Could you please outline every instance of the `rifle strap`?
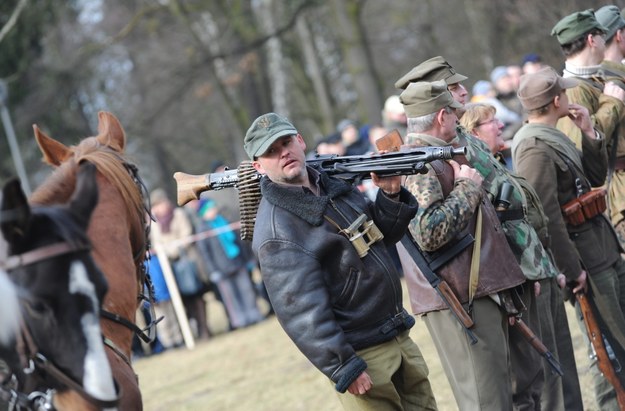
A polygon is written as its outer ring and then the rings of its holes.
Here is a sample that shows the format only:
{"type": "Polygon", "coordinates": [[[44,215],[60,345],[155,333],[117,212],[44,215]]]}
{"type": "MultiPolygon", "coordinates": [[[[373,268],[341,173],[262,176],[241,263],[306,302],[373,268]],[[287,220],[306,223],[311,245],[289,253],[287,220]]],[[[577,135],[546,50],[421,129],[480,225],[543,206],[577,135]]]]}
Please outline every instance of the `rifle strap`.
{"type": "Polygon", "coordinates": [[[472,256],[471,266],[470,270],[469,287],[469,307],[472,307],[472,303],[478,286],[480,261],[481,245],[482,217],[481,206],[478,206],[478,210],[476,226],[475,233],[475,239],[472,256]]]}

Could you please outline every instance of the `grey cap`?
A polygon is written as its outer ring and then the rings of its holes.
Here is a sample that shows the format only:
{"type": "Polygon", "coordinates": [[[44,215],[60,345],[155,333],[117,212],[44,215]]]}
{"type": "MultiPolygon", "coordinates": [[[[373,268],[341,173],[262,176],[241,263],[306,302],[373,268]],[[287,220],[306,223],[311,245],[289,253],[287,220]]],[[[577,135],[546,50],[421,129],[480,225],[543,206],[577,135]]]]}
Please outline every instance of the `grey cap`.
{"type": "Polygon", "coordinates": [[[595,17],[599,23],[607,29],[606,35],[606,39],[611,39],[619,29],[625,27],[625,20],[621,15],[621,11],[617,6],[613,5],[609,5],[602,7],[595,12],[595,17]]]}
{"type": "Polygon", "coordinates": [[[455,101],[453,97],[447,88],[447,84],[443,79],[435,82],[416,82],[410,83],[406,89],[401,93],[400,98],[405,110],[407,117],[412,118],[424,116],[436,112],[444,107],[459,108],[463,108],[463,105],[455,101]]]}
{"type": "Polygon", "coordinates": [[[298,134],[297,130],[286,118],[274,113],[267,113],[257,118],[252,124],[245,135],[244,142],[244,148],[250,159],[253,160],[265,153],[272,143],[281,137],[298,134]]]}
{"type": "Polygon", "coordinates": [[[458,83],[467,79],[467,77],[456,72],[454,68],[441,56],[437,56],[423,62],[411,70],[395,82],[395,87],[399,89],[406,89],[411,82],[432,82],[444,79],[447,85],[458,83]]]}
{"type": "Polygon", "coordinates": [[[608,30],[598,22],[592,9],[588,9],[586,10],[573,13],[561,19],[553,28],[551,32],[551,35],[556,37],[560,45],[565,45],[570,43],[591,32],[596,29],[605,33],[607,33],[608,30]]]}

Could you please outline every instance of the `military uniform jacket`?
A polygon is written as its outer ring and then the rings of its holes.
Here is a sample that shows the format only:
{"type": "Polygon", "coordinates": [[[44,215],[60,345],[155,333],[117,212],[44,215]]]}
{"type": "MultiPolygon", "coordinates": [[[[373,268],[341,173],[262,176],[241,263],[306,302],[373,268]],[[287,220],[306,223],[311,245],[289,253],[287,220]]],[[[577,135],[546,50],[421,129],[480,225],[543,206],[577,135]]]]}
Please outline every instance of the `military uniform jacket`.
{"type": "MultiPolygon", "coordinates": [[[[570,103],[580,104],[588,109],[595,129],[602,133],[606,139],[610,138],[618,127],[625,113],[625,105],[619,100],[613,97],[603,94],[603,85],[599,79],[588,79],[575,77],[578,81],[578,86],[571,88],[565,90],[570,103]]],[[[567,117],[562,117],[557,124],[557,128],[561,131],[573,141],[578,149],[582,149],[582,137],[581,130],[567,117]]]]}
{"type": "MultiPolygon", "coordinates": [[[[625,119],[623,117],[616,132],[608,138],[608,155],[612,161],[619,159],[618,166],[614,169],[614,163],[611,167],[615,170],[610,178],[609,193],[610,215],[613,225],[615,225],[625,218],[624,214],[625,210],[625,170],[622,165],[625,161],[625,119]]],[[[612,81],[625,90],[625,65],[617,62],[609,61],[603,61],[602,66],[603,74],[606,81],[612,81]]]]}
{"type": "MultiPolygon", "coordinates": [[[[475,298],[487,296],[523,283],[525,279],[508,244],[504,233],[493,206],[482,188],[469,179],[460,179],[454,182],[453,168],[445,161],[436,161],[427,165],[428,173],[409,176],[404,186],[414,194],[419,204],[419,209],[409,228],[412,235],[423,250],[431,252],[438,250],[469,233],[475,234],[478,206],[482,211],[482,224],[479,275],[475,298]]],[[[424,277],[415,264],[403,266],[414,315],[448,308],[424,277]]],[[[447,282],[461,303],[467,303],[469,299],[469,283],[473,246],[469,246],[436,273],[447,282]]],[[[406,143],[418,146],[429,145],[432,137],[419,134],[408,134],[406,143]]],[[[458,163],[467,164],[465,159],[457,158],[458,163]]],[[[438,145],[445,145],[440,139],[438,145]]]]}
{"type": "Polygon", "coordinates": [[[544,136],[553,135],[561,145],[568,148],[567,152],[577,153],[578,158],[570,159],[573,166],[577,168],[575,163],[583,165],[583,169],[576,170],[577,174],[586,176],[583,183],[586,192],[590,185],[596,186],[601,184],[605,175],[607,161],[604,140],[592,141],[587,138],[582,139],[583,157],[576,149],[571,141],[558,129],[542,124],[526,124],[515,136],[513,143],[513,157],[517,172],[526,178],[535,188],[542,201],[545,212],[549,219],[549,232],[552,239],[552,250],[557,266],[569,280],[575,280],[579,275],[583,266],[590,274],[608,268],[620,257],[618,244],[612,227],[602,214],[578,226],[572,226],[566,223],[559,208],[576,197],[575,176],[569,169],[569,165],[554,147],[546,142],[544,136]]]}

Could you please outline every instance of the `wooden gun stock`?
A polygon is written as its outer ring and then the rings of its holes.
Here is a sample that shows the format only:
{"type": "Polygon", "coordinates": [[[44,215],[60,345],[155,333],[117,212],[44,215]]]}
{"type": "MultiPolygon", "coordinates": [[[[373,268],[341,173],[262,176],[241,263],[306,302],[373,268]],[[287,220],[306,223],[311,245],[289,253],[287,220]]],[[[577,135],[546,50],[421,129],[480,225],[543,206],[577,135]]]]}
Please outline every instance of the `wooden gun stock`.
{"type": "Polygon", "coordinates": [[[175,172],[173,176],[177,183],[177,202],[180,207],[192,200],[199,199],[200,193],[210,189],[210,180],[208,174],[200,175],[193,175],[180,172],[175,172]]]}
{"type": "Polygon", "coordinates": [[[521,319],[517,317],[514,325],[519,331],[530,345],[542,356],[546,359],[554,372],[560,376],[564,375],[560,365],[553,355],[540,339],[533,332],[521,319]]]}
{"type": "Polygon", "coordinates": [[[463,324],[465,328],[470,329],[474,324],[472,319],[465,310],[447,283],[443,280],[441,280],[437,287],[438,291],[444,298],[450,308],[459,321],[463,324]]]}
{"type": "Polygon", "coordinates": [[[400,149],[403,144],[403,140],[401,136],[398,131],[395,129],[375,141],[376,148],[380,151],[396,152],[400,150],[400,149]]]}
{"type": "Polygon", "coordinates": [[[603,340],[603,337],[596,319],[591,305],[586,296],[582,291],[575,294],[576,300],[580,307],[587,333],[597,358],[598,367],[606,379],[613,387],[616,393],[618,405],[621,411],[625,411],[625,392],[611,362],[603,340]]]}

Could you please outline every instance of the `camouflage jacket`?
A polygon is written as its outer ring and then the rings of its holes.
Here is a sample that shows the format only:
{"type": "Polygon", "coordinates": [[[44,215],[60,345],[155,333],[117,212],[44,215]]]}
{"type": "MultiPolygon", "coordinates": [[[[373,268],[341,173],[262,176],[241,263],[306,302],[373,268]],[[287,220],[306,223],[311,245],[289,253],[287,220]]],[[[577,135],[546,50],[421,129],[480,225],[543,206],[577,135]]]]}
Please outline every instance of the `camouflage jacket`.
{"type": "Polygon", "coordinates": [[[469,164],[479,172],[483,178],[482,186],[488,194],[490,201],[494,204],[500,194],[504,183],[511,184],[514,188],[509,199],[508,215],[501,213],[500,218],[504,232],[509,245],[527,279],[536,280],[557,276],[557,270],[544,246],[549,244],[547,226],[548,220],[543,210],[538,196],[530,185],[521,177],[514,175],[491,154],[487,145],[461,127],[457,127],[457,139],[453,142],[454,146],[465,146],[467,150],[466,158],[469,164]]]}
{"type": "MultiPolygon", "coordinates": [[[[493,206],[487,198],[485,191],[471,180],[462,178],[455,180],[453,170],[449,164],[443,161],[436,161],[427,165],[428,173],[408,176],[404,186],[415,195],[419,204],[417,214],[409,226],[409,230],[421,248],[429,252],[437,251],[459,239],[468,233],[475,235],[477,223],[477,209],[481,210],[483,221],[481,227],[479,278],[475,292],[475,298],[479,298],[511,288],[524,282],[525,278],[518,264],[510,263],[515,257],[506,241],[504,233],[493,206]]],[[[424,278],[417,266],[406,258],[402,258],[413,314],[420,314],[447,308],[440,298],[424,278]]],[[[469,281],[473,247],[467,247],[437,271],[438,275],[447,282],[461,303],[467,303],[469,299],[469,281]]],[[[441,145],[445,143],[430,136],[419,134],[408,134],[406,143],[420,145],[441,145]]],[[[458,159],[460,163],[466,164],[466,159],[458,159]]]]}

